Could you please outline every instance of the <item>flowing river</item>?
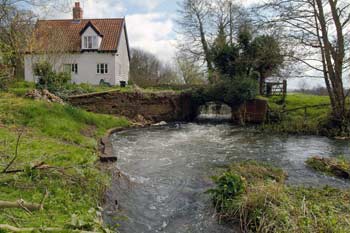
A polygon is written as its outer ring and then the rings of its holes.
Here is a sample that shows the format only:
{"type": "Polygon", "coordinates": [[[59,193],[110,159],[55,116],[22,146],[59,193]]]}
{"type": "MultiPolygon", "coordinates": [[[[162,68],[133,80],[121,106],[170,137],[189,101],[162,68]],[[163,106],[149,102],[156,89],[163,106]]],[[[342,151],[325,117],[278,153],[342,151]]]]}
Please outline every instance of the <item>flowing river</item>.
{"type": "Polygon", "coordinates": [[[205,191],[213,186],[210,176],[217,174],[231,163],[244,160],[254,160],[266,162],[282,168],[288,173],[288,183],[292,185],[317,186],[329,185],[341,188],[350,187],[350,183],[339,179],[328,177],[314,172],[305,166],[305,161],[308,157],[317,155],[328,157],[343,155],[349,157],[349,142],[332,140],[324,137],[306,136],[285,136],[260,133],[254,130],[226,124],[219,124],[193,123],[183,124],[179,123],[142,129],[133,129],[114,134],[112,138],[115,154],[119,157],[115,170],[121,171],[115,177],[107,194],[107,200],[104,218],[108,224],[120,224],[118,230],[122,233],[219,233],[238,232],[235,227],[218,223],[211,201],[205,191]]]}

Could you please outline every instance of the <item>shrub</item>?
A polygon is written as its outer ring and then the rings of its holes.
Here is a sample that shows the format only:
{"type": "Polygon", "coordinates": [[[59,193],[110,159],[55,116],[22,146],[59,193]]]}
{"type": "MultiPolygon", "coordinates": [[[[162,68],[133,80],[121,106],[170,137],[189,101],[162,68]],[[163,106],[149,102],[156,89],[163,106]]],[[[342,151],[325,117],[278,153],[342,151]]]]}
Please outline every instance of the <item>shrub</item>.
{"type": "Polygon", "coordinates": [[[199,106],[207,102],[216,101],[225,103],[231,106],[237,106],[249,100],[253,99],[257,96],[258,92],[258,85],[257,81],[252,78],[243,76],[241,77],[237,77],[233,79],[226,79],[215,84],[195,90],[192,94],[194,100],[199,106]]]}
{"type": "Polygon", "coordinates": [[[51,64],[47,62],[42,62],[34,65],[34,74],[39,77],[37,84],[37,88],[40,89],[46,89],[54,93],[59,90],[72,79],[69,73],[63,72],[57,72],[53,71],[51,64]]]}
{"type": "Polygon", "coordinates": [[[302,233],[317,232],[337,232],[341,233],[349,232],[350,224],[348,220],[350,216],[350,207],[349,190],[344,190],[327,187],[323,188],[319,188],[288,186],[284,182],[286,175],[281,169],[271,167],[267,165],[249,161],[250,162],[238,163],[232,164],[227,172],[215,180],[216,188],[209,192],[213,194],[214,202],[216,205],[220,217],[226,220],[239,220],[242,232],[261,233],[271,232],[272,233],[281,233],[298,232],[302,233]],[[240,188],[238,178],[243,181],[244,187],[243,191],[234,192],[240,188]],[[221,206],[216,204],[218,202],[223,204],[221,206]]]}
{"type": "Polygon", "coordinates": [[[224,211],[235,210],[234,206],[237,199],[245,190],[245,186],[244,181],[240,176],[232,172],[229,171],[218,177],[212,177],[217,187],[208,191],[212,196],[215,205],[218,211],[224,211]]]}
{"type": "Polygon", "coordinates": [[[3,90],[7,88],[8,82],[9,81],[7,77],[5,76],[1,76],[1,73],[0,75],[0,90],[3,90]]]}
{"type": "Polygon", "coordinates": [[[337,158],[325,158],[317,157],[318,156],[310,158],[305,163],[311,168],[317,171],[333,176],[346,179],[350,179],[350,162],[346,159],[341,157],[337,158]]]}
{"type": "Polygon", "coordinates": [[[7,67],[2,67],[0,63],[0,90],[2,90],[7,89],[7,88],[10,82],[11,78],[10,72],[5,68],[7,67]]]}

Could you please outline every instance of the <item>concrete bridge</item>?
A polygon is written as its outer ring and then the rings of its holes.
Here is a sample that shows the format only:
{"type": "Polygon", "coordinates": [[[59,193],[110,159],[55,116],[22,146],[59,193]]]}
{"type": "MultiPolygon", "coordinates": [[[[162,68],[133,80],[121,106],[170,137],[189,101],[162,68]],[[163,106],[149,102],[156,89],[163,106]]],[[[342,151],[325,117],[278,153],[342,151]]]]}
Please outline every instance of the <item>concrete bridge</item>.
{"type": "MultiPolygon", "coordinates": [[[[74,106],[79,107],[91,112],[115,115],[118,116],[124,116],[131,119],[137,119],[141,117],[149,121],[154,122],[167,121],[165,122],[184,121],[193,121],[199,114],[199,106],[194,101],[190,92],[162,92],[156,93],[111,91],[109,92],[103,92],[69,97],[68,101],[74,106]]],[[[264,122],[267,112],[267,101],[257,99],[248,102],[240,106],[231,106],[232,110],[232,119],[234,122],[259,123],[264,122]]]]}

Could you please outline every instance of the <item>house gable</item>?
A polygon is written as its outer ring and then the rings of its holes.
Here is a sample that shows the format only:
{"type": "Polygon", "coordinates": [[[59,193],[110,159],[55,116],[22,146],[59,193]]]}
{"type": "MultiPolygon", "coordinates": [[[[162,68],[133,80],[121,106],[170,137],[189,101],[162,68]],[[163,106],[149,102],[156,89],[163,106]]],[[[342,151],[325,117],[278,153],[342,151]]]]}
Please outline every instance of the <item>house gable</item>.
{"type": "Polygon", "coordinates": [[[129,78],[130,61],[129,46],[128,42],[125,22],[125,18],[95,19],[84,19],[82,14],[83,10],[80,8],[80,4],[76,2],[73,14],[73,19],[63,20],[39,20],[35,26],[33,41],[30,41],[29,47],[25,56],[25,80],[30,81],[36,81],[33,71],[34,64],[44,60],[49,62],[55,71],[63,71],[64,68],[71,67],[72,75],[72,82],[77,83],[87,83],[95,85],[99,85],[101,80],[112,85],[119,85],[120,81],[127,82],[129,78]]]}
{"type": "Polygon", "coordinates": [[[81,51],[96,51],[100,50],[101,45],[103,38],[103,36],[99,30],[89,21],[87,24],[80,33],[81,39],[81,51]]]}

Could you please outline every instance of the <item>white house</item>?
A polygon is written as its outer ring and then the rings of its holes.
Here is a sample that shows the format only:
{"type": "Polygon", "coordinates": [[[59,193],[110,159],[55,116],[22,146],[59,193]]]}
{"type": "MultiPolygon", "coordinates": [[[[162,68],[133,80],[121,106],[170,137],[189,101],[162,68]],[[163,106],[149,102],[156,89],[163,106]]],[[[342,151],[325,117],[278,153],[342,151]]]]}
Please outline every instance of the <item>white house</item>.
{"type": "Polygon", "coordinates": [[[37,62],[46,61],[50,62],[56,71],[69,71],[72,75],[72,82],[77,83],[87,83],[97,85],[102,82],[106,82],[112,85],[118,85],[122,82],[128,82],[129,76],[129,69],[130,53],[126,26],[124,18],[103,19],[83,19],[83,11],[78,1],[73,9],[73,19],[65,20],[39,20],[36,25],[34,36],[30,47],[25,56],[25,80],[35,82],[36,78],[33,73],[33,67],[37,62]]]}

